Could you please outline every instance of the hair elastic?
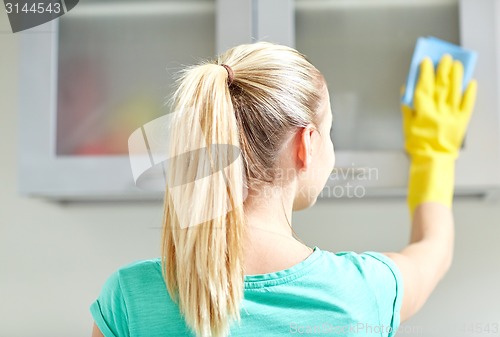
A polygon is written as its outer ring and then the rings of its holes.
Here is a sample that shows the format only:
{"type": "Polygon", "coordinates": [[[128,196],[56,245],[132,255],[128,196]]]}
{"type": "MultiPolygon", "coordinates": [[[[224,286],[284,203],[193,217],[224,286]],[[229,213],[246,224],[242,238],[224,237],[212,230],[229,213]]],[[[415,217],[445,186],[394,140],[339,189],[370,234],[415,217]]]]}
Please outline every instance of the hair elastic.
{"type": "Polygon", "coordinates": [[[221,64],[221,66],[222,66],[227,70],[228,74],[228,85],[230,86],[232,83],[234,79],[234,73],[230,66],[229,66],[225,64],[221,64]]]}

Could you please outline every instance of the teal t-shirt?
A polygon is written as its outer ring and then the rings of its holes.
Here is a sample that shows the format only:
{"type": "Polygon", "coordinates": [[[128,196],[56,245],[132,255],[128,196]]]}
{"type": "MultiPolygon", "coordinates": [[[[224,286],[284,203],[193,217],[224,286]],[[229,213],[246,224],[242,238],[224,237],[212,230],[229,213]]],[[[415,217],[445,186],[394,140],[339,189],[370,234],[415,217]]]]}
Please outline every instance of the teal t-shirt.
{"type": "MultiPolygon", "coordinates": [[[[244,299],[241,306],[241,322],[232,324],[230,336],[264,336],[268,337],[296,335],[317,336],[394,336],[399,326],[403,292],[402,277],[398,268],[391,259],[378,252],[343,252],[335,253],[314,248],[313,253],[302,262],[288,269],[266,274],[245,276],[244,299]]],[[[97,325],[105,337],[119,336],[144,337],[185,336],[195,336],[187,326],[180,314],[178,306],[170,298],[162,275],[160,258],[134,262],[118,269],[107,279],[98,297],[90,306],[91,313],[97,325]]]]}

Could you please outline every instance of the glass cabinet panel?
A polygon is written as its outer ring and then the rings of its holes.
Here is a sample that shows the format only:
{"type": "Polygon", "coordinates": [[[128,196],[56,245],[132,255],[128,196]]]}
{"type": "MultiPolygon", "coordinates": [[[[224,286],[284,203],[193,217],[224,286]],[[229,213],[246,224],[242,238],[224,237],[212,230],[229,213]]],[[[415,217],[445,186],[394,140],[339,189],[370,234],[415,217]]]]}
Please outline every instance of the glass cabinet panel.
{"type": "Polygon", "coordinates": [[[403,141],[399,103],[400,88],[405,82],[417,37],[431,35],[453,43],[459,43],[459,9],[457,0],[438,0],[434,1],[400,0],[295,0],[296,20],[296,48],[307,56],[310,61],[324,74],[329,86],[334,117],[332,135],[336,149],[345,151],[390,150],[402,149],[403,141]]]}
{"type": "Polygon", "coordinates": [[[56,116],[57,132],[55,143],[57,155],[126,155],[128,138],[135,129],[167,112],[163,105],[172,93],[176,73],[185,66],[198,62],[202,58],[212,58],[215,52],[215,0],[141,1],[83,1],[73,10],[59,19],[58,54],[57,112],[56,116]]]}

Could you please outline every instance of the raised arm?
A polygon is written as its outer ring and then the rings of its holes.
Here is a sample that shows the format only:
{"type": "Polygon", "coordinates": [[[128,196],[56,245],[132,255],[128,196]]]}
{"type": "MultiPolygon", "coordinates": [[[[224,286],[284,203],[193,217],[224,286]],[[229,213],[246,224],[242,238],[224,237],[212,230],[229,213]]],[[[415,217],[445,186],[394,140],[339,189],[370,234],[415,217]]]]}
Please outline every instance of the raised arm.
{"type": "Polygon", "coordinates": [[[384,253],[397,264],[403,276],[404,292],[401,314],[401,321],[408,319],[421,308],[438,283],[449,269],[452,261],[454,241],[454,222],[451,209],[453,196],[455,164],[475,102],[477,87],[476,81],[471,81],[462,96],[463,66],[459,61],[454,61],[448,54],[441,59],[436,74],[432,61],[427,58],[421,63],[419,77],[414,96],[414,108],[402,105],[405,149],[411,160],[408,187],[408,204],[412,222],[411,238],[408,246],[398,253],[384,253]]]}

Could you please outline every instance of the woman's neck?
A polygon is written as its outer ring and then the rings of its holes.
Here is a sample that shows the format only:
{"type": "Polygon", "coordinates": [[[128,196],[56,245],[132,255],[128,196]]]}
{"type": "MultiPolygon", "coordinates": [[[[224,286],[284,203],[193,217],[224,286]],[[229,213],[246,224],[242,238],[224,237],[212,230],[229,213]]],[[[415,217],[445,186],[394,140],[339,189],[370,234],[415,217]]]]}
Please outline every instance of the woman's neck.
{"type": "Polygon", "coordinates": [[[262,274],[269,273],[289,268],[299,263],[309,256],[312,252],[311,248],[303,244],[293,237],[291,225],[293,202],[290,198],[278,195],[272,196],[267,195],[265,198],[261,197],[257,199],[250,196],[245,201],[246,232],[244,240],[245,271],[245,275],[262,274]]]}

